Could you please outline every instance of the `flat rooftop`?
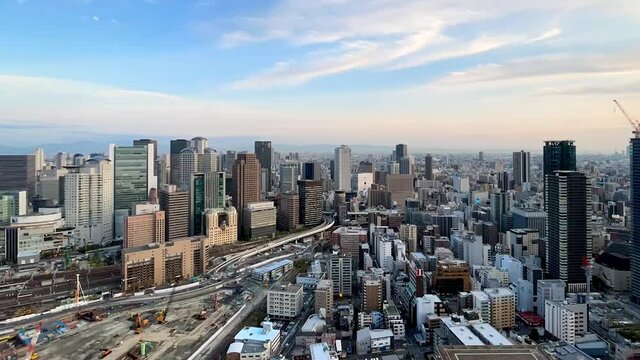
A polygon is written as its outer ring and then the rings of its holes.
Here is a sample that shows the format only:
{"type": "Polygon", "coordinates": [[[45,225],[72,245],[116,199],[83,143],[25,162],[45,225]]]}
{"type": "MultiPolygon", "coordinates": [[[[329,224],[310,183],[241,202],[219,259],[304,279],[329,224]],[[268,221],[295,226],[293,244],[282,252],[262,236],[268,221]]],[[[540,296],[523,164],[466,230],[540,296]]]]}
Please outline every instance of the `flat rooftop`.
{"type": "Polygon", "coordinates": [[[284,266],[287,265],[293,265],[293,261],[288,259],[283,259],[285,260],[281,260],[270,263],[254,269],[253,272],[256,273],[267,273],[284,266]]]}
{"type": "Polygon", "coordinates": [[[520,345],[508,346],[510,347],[494,346],[442,346],[437,349],[443,360],[544,360],[548,359],[534,346],[520,345]]]}

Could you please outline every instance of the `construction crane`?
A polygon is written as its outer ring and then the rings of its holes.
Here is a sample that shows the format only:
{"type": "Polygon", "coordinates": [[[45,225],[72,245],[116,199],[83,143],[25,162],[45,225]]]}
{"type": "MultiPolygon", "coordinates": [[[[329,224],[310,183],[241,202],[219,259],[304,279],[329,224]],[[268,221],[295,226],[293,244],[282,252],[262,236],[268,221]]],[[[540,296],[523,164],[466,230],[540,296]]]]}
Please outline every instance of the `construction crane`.
{"type": "Polygon", "coordinates": [[[164,324],[166,321],[166,316],[168,312],[170,306],[173,300],[173,298],[175,290],[175,286],[174,286],[170,294],[167,304],[164,309],[157,313],[156,316],[156,323],[160,324],[164,324]]]}
{"type": "Polygon", "coordinates": [[[619,109],[632,126],[634,130],[632,131],[636,138],[640,138],[640,122],[637,121],[631,118],[627,113],[619,102],[615,99],[613,101],[614,103],[619,109]]]}

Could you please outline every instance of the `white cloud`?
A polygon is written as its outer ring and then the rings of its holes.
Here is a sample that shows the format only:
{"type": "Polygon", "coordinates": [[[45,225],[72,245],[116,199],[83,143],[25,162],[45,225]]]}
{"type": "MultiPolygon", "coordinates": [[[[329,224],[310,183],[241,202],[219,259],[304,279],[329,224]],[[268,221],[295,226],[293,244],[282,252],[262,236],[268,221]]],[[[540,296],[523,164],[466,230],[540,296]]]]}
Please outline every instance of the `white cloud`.
{"type": "Polygon", "coordinates": [[[539,36],[528,40],[527,42],[530,43],[547,40],[548,39],[554,38],[558,36],[563,32],[560,28],[554,28],[545,32],[539,36]]]}
{"type": "Polygon", "coordinates": [[[92,20],[96,22],[100,21],[100,18],[99,17],[94,15],[93,17],[92,15],[92,20]]]}

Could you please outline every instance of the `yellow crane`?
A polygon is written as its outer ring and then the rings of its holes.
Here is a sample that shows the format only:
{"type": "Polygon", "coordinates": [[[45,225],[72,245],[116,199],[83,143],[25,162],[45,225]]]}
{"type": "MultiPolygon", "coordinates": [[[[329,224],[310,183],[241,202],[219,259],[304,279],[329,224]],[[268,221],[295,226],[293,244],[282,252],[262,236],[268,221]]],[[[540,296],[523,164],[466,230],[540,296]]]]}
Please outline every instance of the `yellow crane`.
{"type": "Polygon", "coordinates": [[[613,101],[614,103],[622,113],[629,122],[633,128],[633,131],[632,131],[636,138],[640,138],[640,122],[631,118],[627,113],[619,102],[615,99],[613,101]]]}

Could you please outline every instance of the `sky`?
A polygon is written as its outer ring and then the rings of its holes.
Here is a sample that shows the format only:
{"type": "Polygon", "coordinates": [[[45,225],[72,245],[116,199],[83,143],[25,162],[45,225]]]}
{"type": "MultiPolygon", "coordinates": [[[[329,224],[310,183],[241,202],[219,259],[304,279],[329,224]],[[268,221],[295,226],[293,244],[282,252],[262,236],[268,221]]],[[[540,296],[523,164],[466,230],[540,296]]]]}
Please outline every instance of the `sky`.
{"type": "Polygon", "coordinates": [[[95,136],[255,137],[285,144],[352,144],[385,145],[404,143],[421,148],[475,150],[539,150],[546,139],[575,139],[579,152],[611,152],[625,149],[632,128],[611,100],[617,98],[633,118],[640,120],[640,1],[598,0],[529,1],[515,0],[139,0],[0,0],[0,133],[19,144],[89,140],[95,136]]]}

